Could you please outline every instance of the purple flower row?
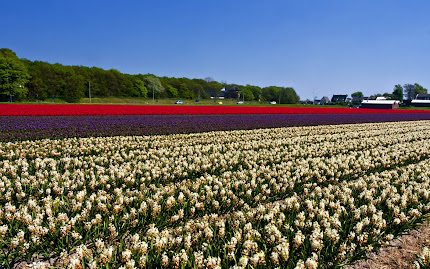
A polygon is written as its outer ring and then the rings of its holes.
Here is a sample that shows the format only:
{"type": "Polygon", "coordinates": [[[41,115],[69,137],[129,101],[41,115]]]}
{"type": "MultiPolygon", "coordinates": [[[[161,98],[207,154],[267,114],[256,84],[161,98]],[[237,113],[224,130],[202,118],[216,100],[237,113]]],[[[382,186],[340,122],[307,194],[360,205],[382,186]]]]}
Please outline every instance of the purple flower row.
{"type": "Polygon", "coordinates": [[[83,137],[96,136],[141,135],[204,132],[210,131],[246,129],[268,128],[336,124],[344,124],[399,121],[430,120],[430,113],[390,113],[388,114],[298,114],[230,115],[151,115],[129,116],[50,116],[28,117],[23,116],[9,117],[0,117],[0,141],[29,140],[48,138],[83,137]]]}

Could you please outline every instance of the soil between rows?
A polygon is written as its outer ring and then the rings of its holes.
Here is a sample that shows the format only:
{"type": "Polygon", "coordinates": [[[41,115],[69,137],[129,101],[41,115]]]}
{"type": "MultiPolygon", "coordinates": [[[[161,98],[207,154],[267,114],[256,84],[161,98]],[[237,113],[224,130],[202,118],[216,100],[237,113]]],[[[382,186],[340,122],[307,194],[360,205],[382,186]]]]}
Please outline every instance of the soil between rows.
{"type": "Polygon", "coordinates": [[[391,241],[390,246],[383,247],[367,255],[368,260],[361,260],[352,265],[345,266],[344,269],[403,269],[416,268],[413,263],[417,260],[417,256],[421,253],[423,246],[430,246],[430,219],[426,222],[423,225],[409,232],[409,233],[391,241]]]}

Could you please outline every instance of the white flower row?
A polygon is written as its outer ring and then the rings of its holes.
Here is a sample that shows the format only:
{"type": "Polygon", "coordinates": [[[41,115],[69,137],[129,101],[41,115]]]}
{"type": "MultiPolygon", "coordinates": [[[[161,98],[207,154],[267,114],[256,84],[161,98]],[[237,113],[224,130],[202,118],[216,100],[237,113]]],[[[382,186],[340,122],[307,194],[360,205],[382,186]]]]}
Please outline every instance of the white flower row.
{"type": "Polygon", "coordinates": [[[411,122],[305,127],[146,137],[119,137],[29,141],[3,143],[0,152],[0,240],[0,247],[17,256],[29,255],[41,249],[60,252],[67,248],[76,255],[66,261],[77,268],[84,262],[96,268],[114,262],[129,268],[151,265],[179,267],[184,265],[213,268],[220,266],[284,266],[291,263],[299,268],[316,266],[321,260],[330,258],[332,263],[341,263],[352,259],[389,239],[405,224],[420,218],[428,212],[429,187],[430,127],[429,122],[411,122]],[[332,249],[322,255],[323,249],[332,249]]]}

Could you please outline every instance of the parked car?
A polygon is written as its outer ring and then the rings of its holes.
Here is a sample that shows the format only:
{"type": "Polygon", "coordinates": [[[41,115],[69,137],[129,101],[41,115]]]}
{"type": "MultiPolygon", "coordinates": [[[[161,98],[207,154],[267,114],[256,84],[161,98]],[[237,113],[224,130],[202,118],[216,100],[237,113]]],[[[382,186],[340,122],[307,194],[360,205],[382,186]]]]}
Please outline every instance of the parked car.
{"type": "Polygon", "coordinates": [[[183,101],[181,100],[179,100],[174,103],[176,104],[183,104],[183,101]]]}
{"type": "Polygon", "coordinates": [[[241,101],[238,101],[237,104],[243,104],[245,102],[241,101]]]}
{"type": "Polygon", "coordinates": [[[270,104],[276,104],[276,101],[271,101],[270,104]]]}

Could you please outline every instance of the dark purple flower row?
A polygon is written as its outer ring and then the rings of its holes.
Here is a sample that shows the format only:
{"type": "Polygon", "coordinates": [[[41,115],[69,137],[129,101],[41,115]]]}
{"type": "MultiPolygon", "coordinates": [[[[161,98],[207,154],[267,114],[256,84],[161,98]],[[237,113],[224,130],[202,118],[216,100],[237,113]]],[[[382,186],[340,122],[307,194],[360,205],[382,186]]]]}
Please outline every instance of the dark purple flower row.
{"type": "Polygon", "coordinates": [[[36,117],[14,116],[0,117],[0,141],[28,140],[49,138],[104,136],[131,135],[145,135],[202,132],[221,130],[268,128],[298,126],[379,122],[426,120],[430,120],[430,113],[395,113],[391,114],[287,114],[231,115],[149,115],[127,116],[42,116],[36,117]]]}

